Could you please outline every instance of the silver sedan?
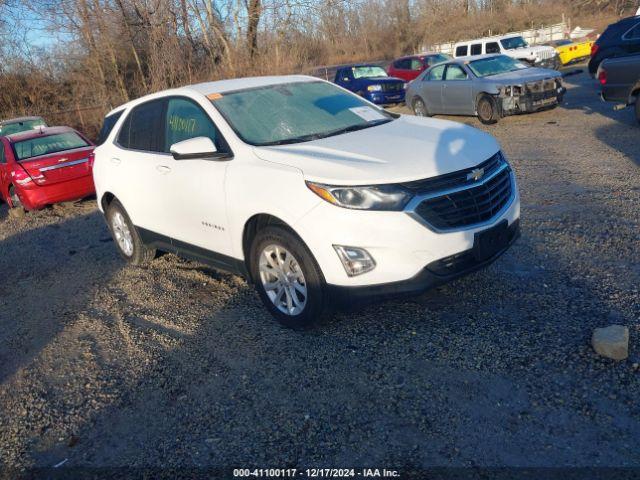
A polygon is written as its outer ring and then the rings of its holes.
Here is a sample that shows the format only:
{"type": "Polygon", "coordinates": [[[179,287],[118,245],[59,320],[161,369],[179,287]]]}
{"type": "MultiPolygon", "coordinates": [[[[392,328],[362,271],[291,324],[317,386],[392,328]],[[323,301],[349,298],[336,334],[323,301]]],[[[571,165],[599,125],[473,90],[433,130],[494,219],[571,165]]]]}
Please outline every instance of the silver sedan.
{"type": "Polygon", "coordinates": [[[501,116],[536,111],[560,104],[566,90],[562,85],[562,76],[558,71],[531,67],[506,55],[483,55],[479,56],[457,58],[431,67],[409,84],[406,95],[406,103],[418,116],[430,116],[435,114],[458,115],[477,115],[480,121],[486,124],[496,123],[501,116]]]}

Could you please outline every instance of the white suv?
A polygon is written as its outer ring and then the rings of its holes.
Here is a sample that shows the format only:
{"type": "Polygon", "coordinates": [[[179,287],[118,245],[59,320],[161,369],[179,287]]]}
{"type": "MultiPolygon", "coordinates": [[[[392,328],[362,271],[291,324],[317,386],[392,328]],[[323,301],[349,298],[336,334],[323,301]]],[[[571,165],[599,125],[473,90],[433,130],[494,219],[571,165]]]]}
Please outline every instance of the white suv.
{"type": "Polygon", "coordinates": [[[241,275],[254,284],[265,305],[280,322],[293,327],[307,326],[337,302],[393,294],[416,293],[486,265],[505,251],[518,235],[519,199],[514,175],[493,136],[462,124],[390,113],[331,83],[304,76],[235,79],[201,84],[156,93],[131,102],[108,113],[101,135],[102,144],[95,150],[94,175],[99,207],[104,213],[120,254],[135,266],[153,259],[157,250],[172,252],[241,275]]]}
{"type": "Polygon", "coordinates": [[[556,69],[560,67],[561,63],[557,52],[553,47],[544,45],[532,46],[528,45],[522,36],[510,34],[512,35],[497,36],[467,41],[459,42],[454,45],[453,54],[454,58],[487,54],[503,54],[519,60],[524,61],[535,67],[549,68],[556,69]]]}

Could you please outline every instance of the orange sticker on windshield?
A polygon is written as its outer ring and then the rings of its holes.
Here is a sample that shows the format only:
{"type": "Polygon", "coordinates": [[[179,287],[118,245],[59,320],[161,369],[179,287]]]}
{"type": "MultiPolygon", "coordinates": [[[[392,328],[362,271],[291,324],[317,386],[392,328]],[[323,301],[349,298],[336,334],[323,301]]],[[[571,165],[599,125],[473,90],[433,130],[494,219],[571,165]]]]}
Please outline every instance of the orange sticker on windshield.
{"type": "Polygon", "coordinates": [[[207,98],[212,101],[215,100],[222,98],[222,94],[218,93],[212,93],[207,95],[207,98]]]}

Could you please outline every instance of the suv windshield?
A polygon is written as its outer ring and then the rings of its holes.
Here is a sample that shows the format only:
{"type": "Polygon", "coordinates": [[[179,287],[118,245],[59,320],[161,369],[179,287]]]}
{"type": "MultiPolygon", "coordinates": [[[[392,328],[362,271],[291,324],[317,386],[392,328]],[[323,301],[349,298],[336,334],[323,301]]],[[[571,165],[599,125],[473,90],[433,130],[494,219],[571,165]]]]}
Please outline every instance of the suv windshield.
{"type": "Polygon", "coordinates": [[[353,75],[355,79],[364,78],[371,78],[386,77],[388,76],[386,72],[382,67],[376,66],[360,66],[352,68],[353,75]]]}
{"type": "Polygon", "coordinates": [[[319,81],[311,81],[276,85],[240,90],[219,95],[211,101],[241,139],[247,143],[258,146],[290,144],[308,141],[366,128],[393,120],[393,117],[382,109],[377,108],[356,96],[328,83],[319,81]]]}
{"type": "Polygon", "coordinates": [[[0,126],[0,135],[10,135],[12,134],[30,130],[46,125],[43,119],[32,119],[5,124],[0,126]]]}
{"type": "Polygon", "coordinates": [[[513,49],[520,48],[528,47],[528,45],[524,39],[520,36],[516,36],[518,37],[513,37],[507,38],[500,40],[500,42],[504,49],[509,50],[513,49]]]}
{"type": "Polygon", "coordinates": [[[14,149],[16,156],[19,161],[28,159],[34,157],[88,146],[89,144],[75,132],[66,132],[64,133],[56,134],[45,136],[41,136],[34,138],[17,142],[13,144],[14,149]]]}
{"type": "Polygon", "coordinates": [[[521,62],[505,55],[499,55],[497,56],[480,59],[469,62],[468,66],[476,76],[481,78],[522,69],[528,68],[528,66],[521,62]]]}

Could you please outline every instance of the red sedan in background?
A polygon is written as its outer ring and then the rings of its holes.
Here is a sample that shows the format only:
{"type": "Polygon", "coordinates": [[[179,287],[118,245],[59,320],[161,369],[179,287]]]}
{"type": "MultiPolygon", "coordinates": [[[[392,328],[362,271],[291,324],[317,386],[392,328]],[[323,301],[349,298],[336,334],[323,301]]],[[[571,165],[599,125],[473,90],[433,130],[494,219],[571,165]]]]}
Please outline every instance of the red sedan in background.
{"type": "Polygon", "coordinates": [[[37,129],[0,137],[0,197],[12,207],[22,207],[28,210],[40,209],[49,204],[80,199],[95,194],[95,189],[92,174],[94,144],[80,133],[69,127],[42,127],[37,129]]]}
{"type": "Polygon", "coordinates": [[[387,73],[391,76],[403,79],[407,82],[414,79],[423,71],[430,66],[449,60],[451,56],[441,53],[435,52],[433,53],[427,53],[402,57],[395,60],[390,64],[387,73]]]}

